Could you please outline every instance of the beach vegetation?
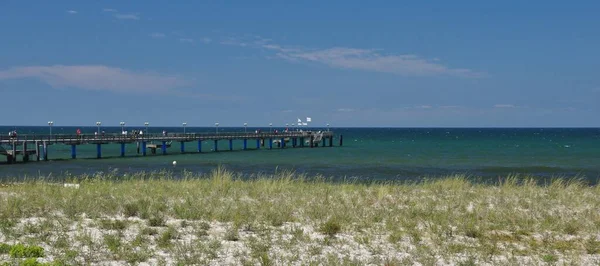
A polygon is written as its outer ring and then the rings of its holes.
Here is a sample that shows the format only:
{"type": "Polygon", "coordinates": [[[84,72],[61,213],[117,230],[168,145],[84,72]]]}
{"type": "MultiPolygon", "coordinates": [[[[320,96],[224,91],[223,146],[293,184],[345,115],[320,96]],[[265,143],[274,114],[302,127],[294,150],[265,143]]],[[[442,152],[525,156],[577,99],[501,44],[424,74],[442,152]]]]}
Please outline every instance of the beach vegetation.
{"type": "Polygon", "coordinates": [[[600,201],[600,188],[577,179],[556,179],[550,182],[540,182],[534,177],[516,175],[499,179],[497,183],[479,182],[473,178],[461,175],[407,182],[344,182],[286,172],[248,177],[219,168],[208,174],[187,174],[185,179],[174,178],[169,172],[134,173],[125,178],[112,172],[86,176],[71,176],[68,181],[79,184],[78,189],[66,188],[53,180],[39,179],[12,180],[0,188],[0,260],[23,264],[25,259],[49,256],[61,264],[109,264],[113,262],[141,263],[228,264],[353,264],[400,265],[408,263],[469,265],[488,264],[594,264],[600,262],[600,216],[597,211],[600,201]]]}

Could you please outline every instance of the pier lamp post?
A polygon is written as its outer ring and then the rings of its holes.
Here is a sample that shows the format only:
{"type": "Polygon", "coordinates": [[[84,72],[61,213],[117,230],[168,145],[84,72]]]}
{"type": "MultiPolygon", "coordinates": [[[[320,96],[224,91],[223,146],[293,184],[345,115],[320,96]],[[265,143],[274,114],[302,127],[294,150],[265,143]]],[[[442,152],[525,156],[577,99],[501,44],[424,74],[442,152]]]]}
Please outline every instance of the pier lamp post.
{"type": "Polygon", "coordinates": [[[183,132],[185,136],[186,133],[186,130],[187,122],[183,122],[182,124],[183,128],[183,132]]]}
{"type": "Polygon", "coordinates": [[[52,135],[52,127],[54,123],[53,121],[48,121],[50,136],[51,137],[52,135]]]}
{"type": "Polygon", "coordinates": [[[216,134],[218,134],[218,130],[219,124],[217,121],[215,124],[216,130],[216,134]]]}
{"type": "Polygon", "coordinates": [[[120,122],[121,128],[122,129],[121,132],[125,132],[124,131],[125,122],[120,122]]]}
{"type": "Polygon", "coordinates": [[[292,123],[292,131],[295,131],[295,123],[292,123]]]}
{"type": "Polygon", "coordinates": [[[271,134],[272,132],[272,123],[269,123],[270,130],[269,130],[271,134]]]}
{"type": "Polygon", "coordinates": [[[96,124],[98,129],[97,130],[97,134],[100,135],[100,130],[101,122],[96,122],[96,124]]]}
{"type": "Polygon", "coordinates": [[[247,123],[244,123],[244,133],[247,133],[247,123]]]}
{"type": "Polygon", "coordinates": [[[149,122],[145,122],[144,124],[146,128],[146,132],[144,133],[148,134],[148,130],[149,122]]]}
{"type": "Polygon", "coordinates": [[[330,126],[328,122],[327,126],[327,130],[329,133],[330,129],[329,131],[329,126],[330,126]]]}

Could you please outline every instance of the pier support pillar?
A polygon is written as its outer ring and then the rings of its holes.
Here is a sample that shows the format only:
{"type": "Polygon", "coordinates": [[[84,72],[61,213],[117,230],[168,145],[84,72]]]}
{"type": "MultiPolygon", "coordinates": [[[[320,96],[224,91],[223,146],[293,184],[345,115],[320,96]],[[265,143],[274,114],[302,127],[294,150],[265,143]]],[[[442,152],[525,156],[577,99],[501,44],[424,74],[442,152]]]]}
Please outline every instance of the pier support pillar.
{"type": "Polygon", "coordinates": [[[181,141],[183,142],[180,142],[180,151],[181,153],[185,153],[185,142],[181,141]]]}
{"type": "Polygon", "coordinates": [[[39,161],[40,161],[40,146],[38,141],[35,142],[36,150],[36,160],[39,161]]]}
{"type": "Polygon", "coordinates": [[[102,152],[101,151],[101,145],[99,142],[97,145],[97,159],[100,159],[101,157],[102,152]]]}
{"type": "Polygon", "coordinates": [[[218,151],[218,140],[214,140],[214,150],[215,152],[218,151]]]}
{"type": "Polygon", "coordinates": [[[146,156],[147,152],[146,143],[146,141],[142,141],[141,147],[142,149],[142,155],[145,156],[146,156]]]}
{"type": "Polygon", "coordinates": [[[198,153],[201,153],[202,151],[202,140],[198,140],[198,148],[197,146],[198,153]]]}
{"type": "Polygon", "coordinates": [[[304,147],[305,146],[305,142],[304,137],[301,137],[300,140],[300,147],[304,147]]]}
{"type": "Polygon", "coordinates": [[[339,141],[339,145],[340,147],[343,146],[343,135],[340,135],[339,141]]]}
{"type": "Polygon", "coordinates": [[[138,142],[140,141],[136,142],[137,152],[137,154],[140,154],[140,142],[138,142]]]}
{"type": "Polygon", "coordinates": [[[25,141],[24,140],[22,145],[23,151],[23,162],[28,162],[29,160],[29,154],[27,150],[27,142],[25,141]]]}
{"type": "Polygon", "coordinates": [[[120,143],[120,149],[121,147],[120,151],[120,155],[121,157],[125,157],[125,143],[120,143]]]}
{"type": "Polygon", "coordinates": [[[326,147],[326,139],[328,138],[324,137],[322,139],[322,147],[326,147]]]}
{"type": "Polygon", "coordinates": [[[311,134],[310,139],[310,148],[313,148],[314,146],[314,138],[311,134]]]}
{"type": "Polygon", "coordinates": [[[329,139],[329,147],[333,147],[333,143],[334,139],[333,136],[330,136],[329,139]]]}
{"type": "Polygon", "coordinates": [[[282,149],[285,148],[285,138],[281,138],[281,145],[280,146],[282,149]]]}
{"type": "Polygon", "coordinates": [[[272,149],[273,143],[273,139],[271,138],[269,138],[269,149],[272,149]]]}
{"type": "Polygon", "coordinates": [[[48,161],[48,145],[46,141],[43,141],[43,152],[42,150],[43,155],[43,159],[44,161],[48,161]]]}
{"type": "Polygon", "coordinates": [[[243,142],[243,150],[247,150],[247,139],[244,139],[243,142]]]}
{"type": "Polygon", "coordinates": [[[162,154],[165,155],[167,154],[167,148],[166,141],[162,141],[162,145],[161,146],[162,150],[162,154]]]}
{"type": "Polygon", "coordinates": [[[71,157],[72,159],[76,159],[77,155],[76,157],[76,146],[77,145],[73,144],[71,146],[71,157]]]}
{"type": "Polygon", "coordinates": [[[17,158],[17,148],[16,150],[17,145],[17,141],[13,141],[12,144],[12,161],[15,162],[16,162],[17,158]]]}
{"type": "Polygon", "coordinates": [[[13,162],[13,155],[7,154],[7,162],[8,164],[12,164],[13,162]]]}
{"type": "Polygon", "coordinates": [[[261,143],[260,139],[256,139],[256,148],[257,150],[260,149],[260,141],[261,143]]]}
{"type": "Polygon", "coordinates": [[[233,149],[233,139],[229,139],[229,150],[232,151],[233,149]]]}

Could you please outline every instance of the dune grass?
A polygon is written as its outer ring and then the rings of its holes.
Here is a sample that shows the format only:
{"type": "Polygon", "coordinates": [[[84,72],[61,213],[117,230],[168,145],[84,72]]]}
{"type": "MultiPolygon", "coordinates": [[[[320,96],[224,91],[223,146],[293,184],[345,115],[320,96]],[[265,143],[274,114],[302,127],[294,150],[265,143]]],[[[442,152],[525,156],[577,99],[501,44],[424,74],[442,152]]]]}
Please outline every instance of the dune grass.
{"type": "Polygon", "coordinates": [[[573,264],[600,264],[600,187],[586,185],[579,181],[558,179],[541,185],[535,179],[516,176],[507,177],[495,184],[473,183],[463,175],[412,183],[363,183],[332,182],[320,177],[309,178],[289,172],[243,178],[220,167],[210,174],[199,176],[188,173],[181,179],[175,179],[168,173],[142,173],[126,176],[111,173],[88,176],[69,177],[68,183],[77,183],[80,187],[64,187],[61,183],[40,179],[3,183],[0,189],[0,261],[23,263],[27,256],[14,257],[9,254],[12,247],[39,247],[37,262],[58,265],[84,264],[101,262],[162,264],[303,265],[357,265],[454,264],[458,265],[573,264]]]}

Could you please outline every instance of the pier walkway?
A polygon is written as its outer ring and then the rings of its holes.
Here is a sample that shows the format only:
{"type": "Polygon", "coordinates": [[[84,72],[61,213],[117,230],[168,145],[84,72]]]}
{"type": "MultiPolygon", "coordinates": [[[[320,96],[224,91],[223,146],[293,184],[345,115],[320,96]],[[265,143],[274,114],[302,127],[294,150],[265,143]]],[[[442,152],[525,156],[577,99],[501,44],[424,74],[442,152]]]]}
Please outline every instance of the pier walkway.
{"type": "MultiPolygon", "coordinates": [[[[77,145],[96,145],[97,159],[102,158],[102,145],[109,144],[121,144],[120,156],[125,158],[125,145],[134,143],[137,147],[137,153],[146,156],[148,149],[154,155],[158,149],[164,156],[175,141],[180,143],[180,152],[185,153],[185,144],[189,142],[197,142],[196,152],[201,153],[203,141],[214,141],[212,151],[219,151],[218,142],[226,139],[229,143],[228,150],[233,150],[233,141],[243,141],[243,150],[249,150],[248,141],[255,141],[256,147],[251,149],[256,150],[266,146],[270,150],[275,145],[280,148],[293,147],[333,147],[334,133],[330,131],[317,132],[307,131],[293,131],[276,133],[270,132],[265,133],[223,132],[214,133],[158,134],[125,135],[119,134],[95,135],[86,134],[82,135],[20,135],[16,137],[0,136],[0,155],[5,155],[9,164],[17,161],[17,156],[21,155],[23,163],[29,161],[31,155],[35,156],[37,161],[48,160],[49,146],[61,144],[71,146],[71,159],[77,159],[77,145]]],[[[339,135],[339,146],[343,146],[343,136],[339,135]]]]}

